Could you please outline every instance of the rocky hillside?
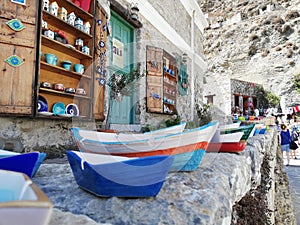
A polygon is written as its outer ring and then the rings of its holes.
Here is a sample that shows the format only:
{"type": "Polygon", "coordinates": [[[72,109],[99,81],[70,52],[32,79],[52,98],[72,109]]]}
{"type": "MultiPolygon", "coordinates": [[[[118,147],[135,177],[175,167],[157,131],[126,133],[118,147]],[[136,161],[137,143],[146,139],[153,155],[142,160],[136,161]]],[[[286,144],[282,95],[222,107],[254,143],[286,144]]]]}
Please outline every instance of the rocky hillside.
{"type": "Polygon", "coordinates": [[[269,90],[279,96],[282,96],[287,105],[294,103],[300,103],[300,94],[294,89],[292,80],[295,75],[300,73],[300,0],[279,0],[275,1],[253,0],[198,0],[203,12],[208,15],[210,26],[205,32],[205,41],[204,46],[205,52],[208,62],[209,68],[205,76],[207,80],[216,79],[222,75],[237,79],[263,84],[265,89],[269,90]]]}

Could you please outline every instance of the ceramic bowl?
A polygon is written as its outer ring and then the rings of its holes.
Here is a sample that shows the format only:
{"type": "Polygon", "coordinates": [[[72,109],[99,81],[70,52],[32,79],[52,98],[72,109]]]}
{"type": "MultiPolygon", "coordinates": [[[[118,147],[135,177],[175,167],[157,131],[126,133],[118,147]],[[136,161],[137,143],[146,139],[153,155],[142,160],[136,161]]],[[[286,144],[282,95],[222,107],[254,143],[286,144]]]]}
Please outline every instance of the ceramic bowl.
{"type": "Polygon", "coordinates": [[[86,95],[86,93],[84,89],[82,88],[77,88],[76,90],[76,94],[82,95],[86,95]]]}
{"type": "Polygon", "coordinates": [[[54,104],[52,110],[54,114],[54,115],[65,114],[65,107],[64,103],[60,102],[58,102],[54,104]]]}
{"type": "Polygon", "coordinates": [[[48,111],[48,105],[47,101],[43,96],[39,95],[38,98],[38,112],[43,112],[48,111]]]}
{"type": "Polygon", "coordinates": [[[64,91],[64,87],[63,84],[58,84],[58,83],[54,85],[54,89],[60,91],[64,91]]]}
{"type": "Polygon", "coordinates": [[[70,70],[72,62],[70,61],[62,61],[61,63],[63,68],[67,70],[70,70]]]}
{"type": "Polygon", "coordinates": [[[75,94],[75,89],[73,88],[67,88],[66,87],[65,92],[75,94]]]}
{"type": "Polygon", "coordinates": [[[52,88],[51,84],[48,82],[42,82],[41,85],[41,87],[46,88],[52,88]]]}

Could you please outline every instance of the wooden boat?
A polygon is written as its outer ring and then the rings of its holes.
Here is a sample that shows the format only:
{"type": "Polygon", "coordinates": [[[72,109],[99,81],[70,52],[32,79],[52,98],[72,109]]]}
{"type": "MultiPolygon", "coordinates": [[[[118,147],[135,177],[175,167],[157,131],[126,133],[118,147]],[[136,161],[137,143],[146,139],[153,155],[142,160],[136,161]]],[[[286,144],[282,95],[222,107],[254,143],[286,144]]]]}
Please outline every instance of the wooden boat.
{"type": "Polygon", "coordinates": [[[147,135],[149,134],[152,135],[163,135],[177,133],[181,132],[185,129],[186,123],[187,122],[182,122],[177,125],[172,126],[168,127],[155,130],[143,133],[147,135]]]}
{"type": "Polygon", "coordinates": [[[22,224],[27,225],[48,225],[52,211],[53,206],[51,202],[45,194],[31,181],[27,175],[21,173],[4,170],[0,170],[0,224],[11,225],[18,225],[22,224]]]}
{"type": "Polygon", "coordinates": [[[206,151],[209,152],[224,152],[237,153],[243,151],[245,149],[247,142],[243,141],[239,142],[235,142],[229,143],[231,142],[227,142],[219,143],[221,142],[215,143],[209,143],[208,147],[206,151]]]}
{"type": "Polygon", "coordinates": [[[67,155],[69,163],[72,169],[73,174],[77,183],[81,188],[98,196],[108,197],[112,196],[123,197],[152,197],[158,194],[165,180],[171,165],[173,161],[173,157],[167,156],[158,156],[139,158],[134,158],[122,157],[98,154],[87,153],[72,151],[67,151],[67,155]]]}
{"type": "Polygon", "coordinates": [[[239,121],[237,122],[228,124],[220,125],[219,128],[220,130],[224,130],[229,129],[236,128],[240,127],[241,121],[239,121]]]}
{"type": "MultiPolygon", "coordinates": [[[[35,175],[39,168],[42,163],[46,157],[46,153],[36,152],[40,155],[38,155],[38,160],[37,160],[33,169],[32,175],[28,177],[32,177],[31,178],[35,175]]],[[[1,149],[0,150],[0,159],[3,158],[15,156],[22,154],[20,153],[14,152],[1,149]]],[[[29,154],[27,153],[21,153],[24,154],[29,154]]]]}
{"type": "MultiPolygon", "coordinates": [[[[80,130],[77,130],[78,133],[73,133],[79,149],[84,152],[88,152],[121,156],[134,157],[141,157],[161,155],[170,155],[174,156],[174,161],[170,170],[171,171],[189,171],[196,170],[199,166],[209,142],[214,134],[218,124],[217,122],[212,122],[204,126],[175,134],[171,134],[163,136],[159,136],[152,139],[138,141],[118,142],[114,142],[110,143],[93,140],[80,137],[79,135],[80,130]]],[[[85,134],[83,131],[80,135],[85,134]]]]}
{"type": "Polygon", "coordinates": [[[43,160],[45,159],[46,155],[45,153],[34,152],[24,153],[22,154],[8,151],[4,150],[0,150],[0,169],[7,170],[24,173],[25,174],[31,178],[33,177],[39,168],[43,160]]]}
{"type": "Polygon", "coordinates": [[[132,134],[132,138],[122,141],[114,141],[114,139],[103,139],[103,136],[99,132],[83,130],[76,128],[71,129],[73,135],[78,146],[81,151],[86,152],[115,155],[133,157],[140,157],[158,155],[170,155],[184,153],[200,149],[205,150],[208,144],[216,131],[219,122],[215,121],[206,125],[196,128],[177,133],[157,136],[153,136],[142,139],[136,139],[132,134]]]}
{"type": "Polygon", "coordinates": [[[220,128],[219,130],[218,128],[211,141],[211,142],[215,143],[220,142],[220,143],[235,142],[239,142],[244,134],[244,132],[227,133],[225,133],[221,134],[220,128]]]}
{"type": "Polygon", "coordinates": [[[228,129],[224,130],[221,131],[221,134],[226,134],[240,132],[244,132],[244,134],[241,138],[241,141],[247,141],[249,137],[253,136],[255,129],[255,124],[249,124],[251,125],[241,126],[237,128],[228,129]]]}

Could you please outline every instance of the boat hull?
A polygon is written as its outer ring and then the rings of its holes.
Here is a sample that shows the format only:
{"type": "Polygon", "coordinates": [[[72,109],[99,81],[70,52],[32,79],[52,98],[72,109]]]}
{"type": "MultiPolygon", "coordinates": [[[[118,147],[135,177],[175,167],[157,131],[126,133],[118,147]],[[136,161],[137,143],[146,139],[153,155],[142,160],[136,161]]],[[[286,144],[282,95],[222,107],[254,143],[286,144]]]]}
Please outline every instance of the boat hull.
{"type": "Polygon", "coordinates": [[[36,185],[32,183],[28,176],[24,174],[5,170],[0,170],[0,224],[11,225],[23,224],[38,225],[46,225],[49,223],[52,211],[53,206],[51,202],[47,197],[36,185]]]}
{"type": "Polygon", "coordinates": [[[78,146],[81,151],[86,152],[90,152],[104,154],[136,156],[142,152],[145,152],[143,156],[156,155],[163,155],[178,154],[190,151],[190,152],[200,148],[205,150],[208,144],[215,133],[217,128],[218,124],[217,122],[211,122],[210,124],[194,129],[188,130],[183,132],[161,136],[156,136],[150,139],[140,140],[136,140],[124,142],[104,142],[95,132],[93,137],[84,136],[84,132],[80,133],[80,130],[72,130],[73,135],[78,146]]]}
{"type": "Polygon", "coordinates": [[[114,196],[121,197],[153,197],[158,194],[168,173],[173,161],[173,157],[167,156],[154,156],[150,157],[126,159],[125,161],[101,164],[96,163],[92,164],[85,160],[89,157],[101,158],[101,155],[97,154],[82,153],[73,151],[67,151],[67,156],[75,179],[79,187],[95,195],[105,197],[110,197],[114,196]]]}
{"type": "Polygon", "coordinates": [[[227,143],[209,143],[207,150],[207,152],[227,152],[236,153],[241,152],[245,149],[247,142],[243,141],[239,142],[227,143]]]}
{"type": "Polygon", "coordinates": [[[39,153],[35,152],[29,152],[31,153],[22,154],[0,158],[0,169],[4,170],[8,170],[12,171],[19,172],[26,174],[28,177],[32,178],[33,175],[36,168],[36,165],[38,161],[39,157],[39,153]]]}

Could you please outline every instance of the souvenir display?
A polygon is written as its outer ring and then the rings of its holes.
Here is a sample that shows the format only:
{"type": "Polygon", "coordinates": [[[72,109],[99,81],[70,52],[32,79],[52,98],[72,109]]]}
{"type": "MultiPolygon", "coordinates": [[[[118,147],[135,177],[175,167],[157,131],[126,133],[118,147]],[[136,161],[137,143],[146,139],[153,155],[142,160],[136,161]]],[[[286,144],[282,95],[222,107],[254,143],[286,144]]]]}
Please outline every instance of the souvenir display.
{"type": "Polygon", "coordinates": [[[5,23],[9,26],[9,27],[15,31],[20,31],[24,29],[25,27],[20,20],[17,19],[13,19],[5,23]]]}
{"type": "Polygon", "coordinates": [[[70,70],[72,62],[71,61],[67,61],[65,60],[61,62],[63,68],[67,70],[70,70]]]}
{"type": "Polygon", "coordinates": [[[48,111],[48,105],[47,101],[43,96],[39,95],[38,98],[38,112],[41,112],[48,111]]]}
{"type": "Polygon", "coordinates": [[[83,20],[81,18],[77,17],[75,20],[74,26],[78,29],[83,30],[83,20]]]}
{"type": "Polygon", "coordinates": [[[64,87],[63,84],[60,84],[58,83],[54,85],[54,89],[60,91],[64,91],[64,87]]]}
{"type": "Polygon", "coordinates": [[[67,8],[62,7],[60,9],[59,7],[58,15],[60,19],[66,22],[67,22],[67,13],[68,13],[66,9],[67,8]]]}
{"type": "Polygon", "coordinates": [[[43,4],[42,9],[46,11],[49,11],[49,0],[43,0],[43,4]]]}
{"type": "Polygon", "coordinates": [[[79,109],[77,105],[75,104],[69,104],[66,106],[65,113],[68,114],[69,114],[73,116],[79,116],[79,109]]]}
{"type": "Polygon", "coordinates": [[[53,2],[49,5],[49,11],[52,15],[57,16],[58,16],[58,7],[59,9],[57,2],[55,1],[53,2]]]}
{"type": "Polygon", "coordinates": [[[84,89],[82,88],[77,88],[76,90],[76,94],[82,95],[86,95],[86,93],[84,89]]]}
{"type": "Polygon", "coordinates": [[[90,55],[90,50],[88,46],[83,46],[81,52],[82,50],[82,53],[89,55],[90,55]]]}
{"type": "Polygon", "coordinates": [[[24,63],[23,59],[16,55],[12,55],[5,59],[5,62],[9,64],[9,65],[13,67],[17,67],[23,64],[24,63]]]}
{"type": "Polygon", "coordinates": [[[64,103],[60,102],[58,102],[54,104],[52,110],[54,115],[65,114],[65,107],[64,103]]]}
{"type": "Polygon", "coordinates": [[[65,91],[67,93],[75,94],[75,89],[73,88],[66,88],[65,91]]]}
{"type": "Polygon", "coordinates": [[[42,82],[41,85],[42,88],[52,88],[52,85],[48,82],[42,82]]]}
{"type": "Polygon", "coordinates": [[[82,74],[84,73],[84,65],[80,64],[74,64],[74,68],[75,72],[82,74]]]}
{"type": "Polygon", "coordinates": [[[75,22],[76,16],[74,12],[70,12],[72,13],[68,14],[67,19],[67,21],[69,24],[74,26],[75,24],[75,22]]]}
{"type": "Polygon", "coordinates": [[[50,53],[46,53],[45,56],[45,58],[46,62],[52,65],[56,66],[58,59],[55,55],[50,53]]]}

